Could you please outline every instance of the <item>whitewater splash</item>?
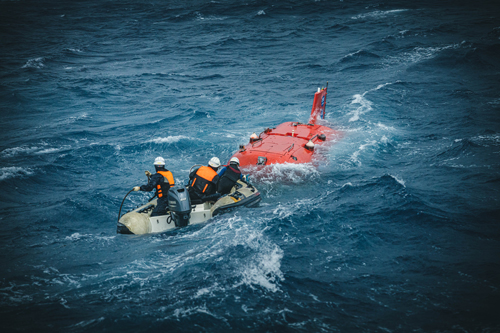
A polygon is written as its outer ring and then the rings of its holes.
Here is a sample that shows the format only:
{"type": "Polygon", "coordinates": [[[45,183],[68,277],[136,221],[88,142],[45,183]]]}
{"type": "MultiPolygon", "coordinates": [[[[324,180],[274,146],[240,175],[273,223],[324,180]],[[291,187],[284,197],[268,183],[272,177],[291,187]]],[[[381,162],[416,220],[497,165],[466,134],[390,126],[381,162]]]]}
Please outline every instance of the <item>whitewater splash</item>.
{"type": "Polygon", "coordinates": [[[457,49],[463,47],[471,47],[463,40],[460,44],[452,44],[443,46],[429,47],[416,47],[412,50],[408,52],[404,52],[398,55],[394,56],[387,56],[383,63],[387,66],[394,65],[405,65],[417,63],[434,58],[443,51],[448,50],[452,50],[457,49]]]}
{"type": "Polygon", "coordinates": [[[27,68],[40,69],[44,67],[45,67],[45,58],[43,57],[37,57],[39,58],[29,59],[26,63],[26,64],[21,67],[23,68],[27,68]]]}
{"type": "Polygon", "coordinates": [[[374,11],[369,13],[361,14],[351,17],[351,19],[356,20],[367,18],[383,18],[389,15],[394,14],[402,13],[403,12],[408,11],[408,9],[394,9],[396,10],[378,11],[374,11]]]}
{"type": "Polygon", "coordinates": [[[360,119],[360,116],[371,111],[373,103],[364,96],[367,94],[381,89],[387,86],[399,83],[402,81],[398,80],[398,81],[391,83],[386,83],[378,85],[377,87],[369,90],[361,94],[357,94],[353,95],[353,99],[350,105],[357,106],[356,109],[351,112],[352,115],[348,122],[354,122],[360,119]]]}
{"type": "Polygon", "coordinates": [[[182,140],[189,140],[190,138],[186,136],[180,135],[176,136],[160,137],[146,141],[148,142],[152,142],[158,144],[167,143],[169,144],[178,142],[182,140]]]}
{"type": "Polygon", "coordinates": [[[4,167],[0,169],[0,181],[6,180],[6,179],[32,175],[35,172],[29,168],[15,167],[4,167]]]}
{"type": "Polygon", "coordinates": [[[48,147],[48,144],[42,142],[41,146],[24,146],[18,147],[8,148],[0,152],[0,157],[5,158],[10,158],[15,157],[19,155],[39,155],[56,153],[58,152],[71,150],[71,146],[67,145],[59,147],[48,147]]]}
{"type": "Polygon", "coordinates": [[[262,167],[254,166],[247,167],[241,170],[245,173],[251,174],[251,177],[259,182],[268,183],[289,183],[298,184],[316,179],[320,175],[315,165],[311,163],[297,164],[286,163],[282,164],[274,164],[262,167]]]}

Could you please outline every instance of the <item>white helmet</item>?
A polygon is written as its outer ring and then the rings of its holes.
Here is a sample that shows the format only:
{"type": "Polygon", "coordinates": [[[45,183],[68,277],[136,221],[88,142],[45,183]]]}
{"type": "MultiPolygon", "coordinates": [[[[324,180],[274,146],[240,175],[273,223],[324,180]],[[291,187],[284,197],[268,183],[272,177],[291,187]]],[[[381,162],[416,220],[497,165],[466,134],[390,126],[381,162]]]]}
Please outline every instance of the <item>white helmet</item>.
{"type": "Polygon", "coordinates": [[[230,164],[233,163],[235,163],[239,165],[240,163],[238,158],[236,157],[232,157],[230,160],[230,164]]]}
{"type": "Polygon", "coordinates": [[[217,168],[220,166],[220,161],[218,157],[215,157],[211,158],[208,164],[212,167],[217,168]]]}
{"type": "Polygon", "coordinates": [[[163,166],[165,165],[165,161],[164,158],[160,157],[157,157],[154,162],[154,165],[161,166],[159,165],[163,166]]]}

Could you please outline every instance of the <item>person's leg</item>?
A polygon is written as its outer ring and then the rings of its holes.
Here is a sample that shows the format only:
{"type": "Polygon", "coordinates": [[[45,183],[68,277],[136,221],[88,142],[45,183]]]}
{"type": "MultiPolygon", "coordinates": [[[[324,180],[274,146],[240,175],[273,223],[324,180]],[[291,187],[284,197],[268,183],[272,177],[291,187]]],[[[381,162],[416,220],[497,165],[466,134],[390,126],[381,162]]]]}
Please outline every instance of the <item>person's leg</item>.
{"type": "Polygon", "coordinates": [[[205,196],[202,198],[202,202],[212,201],[214,202],[218,200],[221,196],[221,194],[219,193],[213,193],[215,194],[205,196]]]}
{"type": "Polygon", "coordinates": [[[192,204],[199,204],[203,203],[202,199],[200,197],[191,187],[189,190],[189,192],[191,203],[192,204]]]}
{"type": "Polygon", "coordinates": [[[158,200],[157,203],[156,207],[154,209],[151,214],[151,217],[155,216],[166,215],[167,210],[168,206],[167,200],[158,200]]]}

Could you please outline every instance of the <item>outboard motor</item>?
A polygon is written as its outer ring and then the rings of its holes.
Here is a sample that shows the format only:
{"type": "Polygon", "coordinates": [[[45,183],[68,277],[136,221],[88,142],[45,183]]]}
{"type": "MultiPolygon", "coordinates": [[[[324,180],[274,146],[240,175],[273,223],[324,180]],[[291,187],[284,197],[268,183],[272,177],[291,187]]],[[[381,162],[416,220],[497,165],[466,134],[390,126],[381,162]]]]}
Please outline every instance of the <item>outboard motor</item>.
{"type": "Polygon", "coordinates": [[[168,192],[168,206],[171,213],[171,216],[174,221],[176,227],[184,227],[188,225],[190,219],[191,207],[191,203],[189,193],[185,187],[181,186],[175,186],[170,188],[168,192]]]}

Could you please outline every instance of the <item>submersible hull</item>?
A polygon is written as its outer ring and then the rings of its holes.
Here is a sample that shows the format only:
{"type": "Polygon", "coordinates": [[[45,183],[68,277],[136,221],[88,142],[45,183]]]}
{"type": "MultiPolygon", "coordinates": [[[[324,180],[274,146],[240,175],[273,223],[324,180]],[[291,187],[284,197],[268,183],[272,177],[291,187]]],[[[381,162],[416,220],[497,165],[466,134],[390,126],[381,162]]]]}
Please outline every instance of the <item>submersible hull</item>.
{"type": "Polygon", "coordinates": [[[313,155],[315,150],[318,145],[330,144],[341,137],[341,132],[337,131],[325,126],[317,124],[319,119],[324,119],[326,106],[327,87],[322,89],[318,89],[314,96],[313,105],[310,117],[308,123],[292,122],[285,122],[273,128],[267,128],[257,136],[255,133],[250,137],[250,141],[246,146],[241,145],[239,151],[232,156],[239,159],[241,167],[287,163],[308,163],[312,161],[313,155]]]}

